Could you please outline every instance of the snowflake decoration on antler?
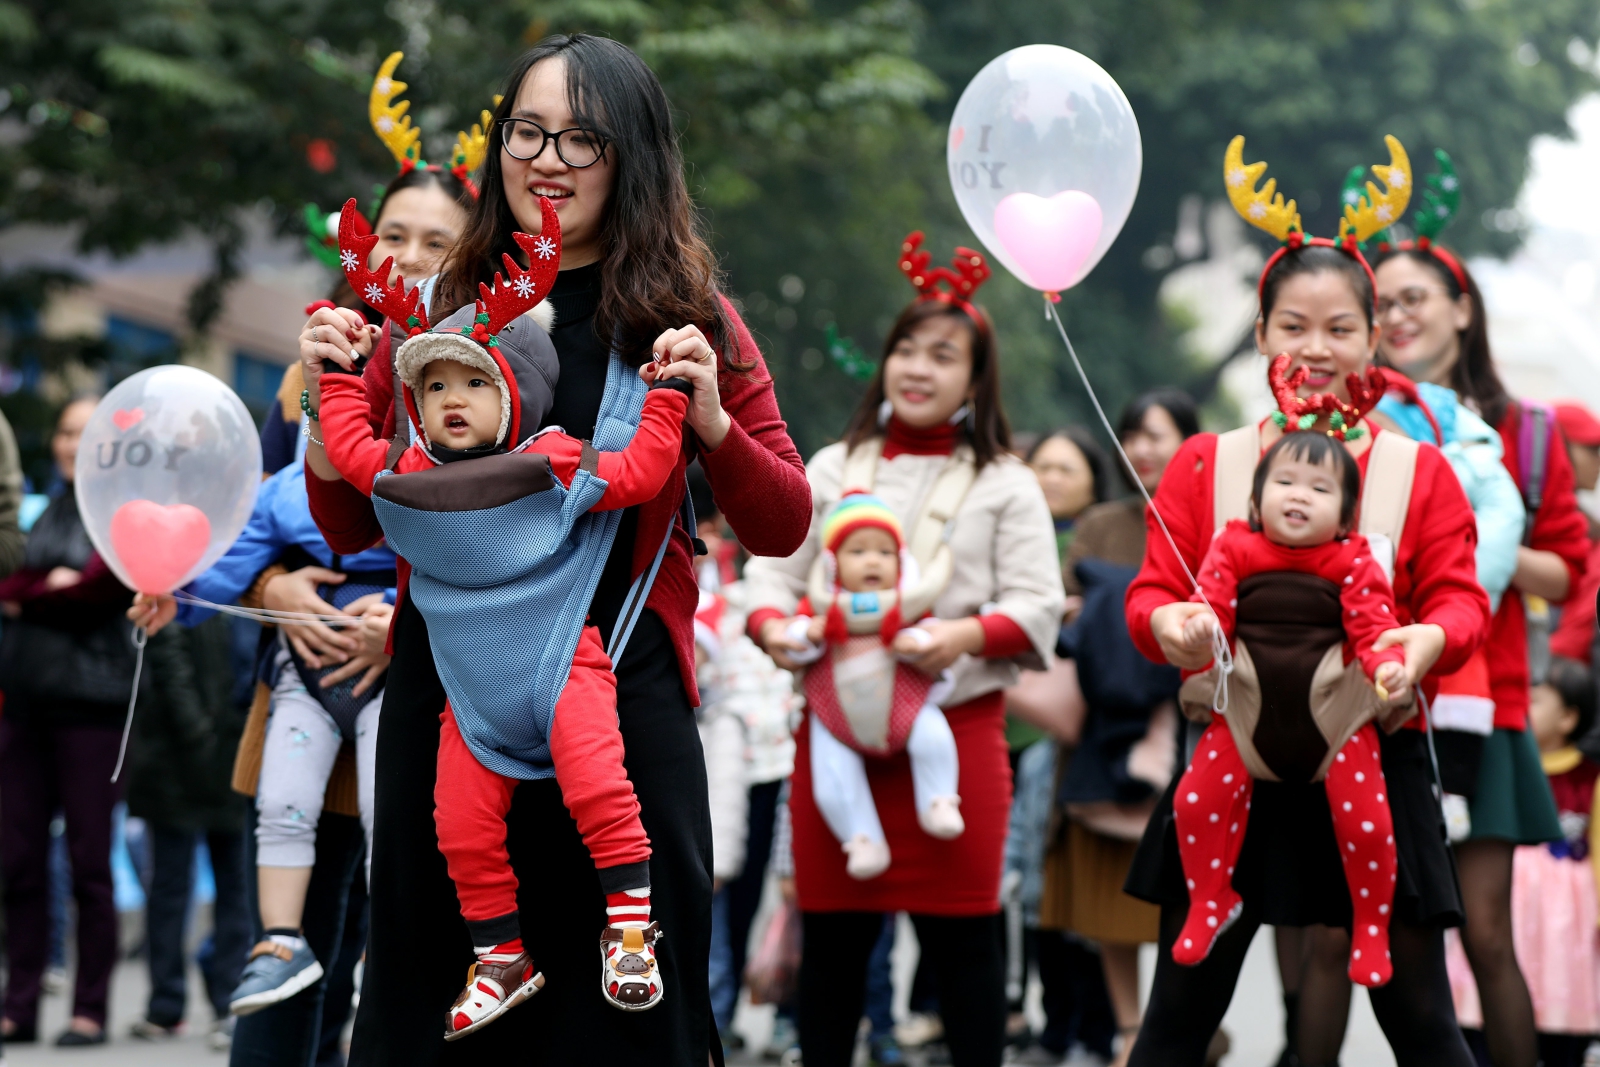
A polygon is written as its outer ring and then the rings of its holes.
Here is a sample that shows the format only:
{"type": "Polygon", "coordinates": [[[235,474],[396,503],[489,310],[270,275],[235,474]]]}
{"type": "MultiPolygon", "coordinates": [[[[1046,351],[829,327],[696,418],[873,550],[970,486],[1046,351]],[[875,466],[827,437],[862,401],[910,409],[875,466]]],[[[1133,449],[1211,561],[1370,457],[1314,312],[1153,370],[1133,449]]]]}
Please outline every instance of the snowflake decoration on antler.
{"type": "Polygon", "coordinates": [[[1283,353],[1275,357],[1269,366],[1268,381],[1279,409],[1271,416],[1276,425],[1285,432],[1312,431],[1321,417],[1328,418],[1327,434],[1341,441],[1357,440],[1365,432],[1359,425],[1365,414],[1374,408],[1387,390],[1387,384],[1378,368],[1369,366],[1365,377],[1351,373],[1345,380],[1352,401],[1347,404],[1331,393],[1319,393],[1309,397],[1299,397],[1298,392],[1309,376],[1309,368],[1302,366],[1289,376],[1285,373],[1291,362],[1290,355],[1283,353]]]}
{"type": "Polygon", "coordinates": [[[548,259],[555,255],[557,251],[557,244],[548,237],[541,236],[534,242],[533,251],[542,259],[548,259]]]}

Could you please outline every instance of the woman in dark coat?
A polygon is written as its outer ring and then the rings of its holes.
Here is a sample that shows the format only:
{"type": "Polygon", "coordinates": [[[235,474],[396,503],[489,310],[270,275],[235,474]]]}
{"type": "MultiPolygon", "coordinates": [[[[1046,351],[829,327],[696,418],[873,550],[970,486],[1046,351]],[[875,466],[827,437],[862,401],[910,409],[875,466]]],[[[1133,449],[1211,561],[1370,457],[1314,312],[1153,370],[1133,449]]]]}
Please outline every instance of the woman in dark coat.
{"type": "MultiPolygon", "coordinates": [[[[541,995],[466,1041],[444,1045],[445,1014],[474,955],[437,842],[433,793],[443,693],[430,652],[426,622],[408,599],[396,610],[388,701],[379,738],[370,949],[351,1062],[385,1065],[497,1060],[564,1065],[606,1058],[696,1067],[719,1055],[707,991],[711,889],[710,829],[705,771],[692,710],[697,701],[691,623],[697,600],[690,532],[676,521],[685,485],[680,471],[657,500],[626,512],[590,610],[608,641],[629,588],[666,545],[662,563],[616,673],[618,708],[628,769],[651,843],[652,915],[669,933],[659,956],[669,996],[652,1011],[622,1015],[602,1001],[594,934],[605,914],[598,877],[553,779],[520,785],[508,821],[508,848],[519,883],[524,941],[548,979],[541,995]]],[[[739,541],[755,553],[786,555],[805,537],[811,504],[802,462],[786,433],[760,353],[731,305],[716,289],[714,264],[688,197],[668,103],[656,77],[635,54],[613,41],[579,35],[547,39],[517,62],[491,122],[494,147],[479,180],[482,196],[431,297],[432,321],[473,300],[514,246],[511,232],[540,230],[539,194],[554,200],[562,225],[562,271],[549,299],[556,315],[552,338],[562,365],[548,421],[581,438],[593,436],[611,358],[634,367],[657,355],[679,360],[716,356],[686,421],[684,459],[697,456],[739,541]]],[[[315,442],[307,451],[308,491],[319,526],[337,552],[359,551],[382,537],[369,498],[338,478],[315,442]]],[[[325,359],[349,365],[354,320],[334,310],[318,310],[302,332],[302,365],[314,399],[325,359]]],[[[394,420],[391,340],[404,326],[387,324],[365,372],[374,428],[408,438],[408,425],[394,420]]]]}

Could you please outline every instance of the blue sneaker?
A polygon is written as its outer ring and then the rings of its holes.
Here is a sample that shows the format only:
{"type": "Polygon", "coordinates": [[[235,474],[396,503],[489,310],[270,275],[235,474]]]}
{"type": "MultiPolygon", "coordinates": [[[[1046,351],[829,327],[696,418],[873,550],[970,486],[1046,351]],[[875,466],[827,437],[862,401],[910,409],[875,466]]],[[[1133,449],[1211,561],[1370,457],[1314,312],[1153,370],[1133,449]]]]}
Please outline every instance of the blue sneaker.
{"type": "Polygon", "coordinates": [[[300,939],[298,949],[292,949],[281,941],[268,937],[255,946],[230,1001],[230,1012],[236,1016],[248,1015],[286,1000],[321,980],[325,971],[304,940],[300,939]]]}

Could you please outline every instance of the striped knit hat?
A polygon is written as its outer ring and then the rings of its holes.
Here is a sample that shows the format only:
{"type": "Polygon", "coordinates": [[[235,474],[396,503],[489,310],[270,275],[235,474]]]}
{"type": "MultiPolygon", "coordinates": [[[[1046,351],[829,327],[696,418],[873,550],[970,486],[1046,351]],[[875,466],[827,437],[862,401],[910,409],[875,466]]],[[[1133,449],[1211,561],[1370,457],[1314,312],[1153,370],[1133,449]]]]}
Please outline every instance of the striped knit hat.
{"type": "Polygon", "coordinates": [[[839,502],[823,521],[822,538],[824,549],[832,554],[852,532],[865,528],[878,528],[890,533],[898,547],[903,547],[904,539],[899,519],[878,496],[860,490],[852,490],[846,492],[839,502]]]}
{"type": "MultiPolygon", "coordinates": [[[[834,585],[837,590],[837,549],[852,532],[870,528],[881,529],[893,537],[901,555],[900,576],[904,577],[906,556],[903,533],[899,519],[879,497],[862,490],[849,490],[845,494],[823,522],[822,538],[834,585]]],[[[831,644],[841,644],[851,636],[837,598],[826,615],[824,638],[831,644]]],[[[890,644],[904,623],[897,603],[885,615],[880,631],[883,644],[890,644]]]]}

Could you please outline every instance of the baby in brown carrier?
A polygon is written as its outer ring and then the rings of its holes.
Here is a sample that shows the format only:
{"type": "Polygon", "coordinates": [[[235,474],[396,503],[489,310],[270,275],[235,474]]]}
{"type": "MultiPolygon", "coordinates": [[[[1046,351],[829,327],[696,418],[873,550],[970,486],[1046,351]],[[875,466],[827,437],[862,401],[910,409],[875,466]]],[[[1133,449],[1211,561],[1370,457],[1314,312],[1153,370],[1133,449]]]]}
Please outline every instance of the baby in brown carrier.
{"type": "Polygon", "coordinates": [[[1391,585],[1368,540],[1354,528],[1361,481],[1359,469],[1342,442],[1321,433],[1286,433],[1260,460],[1253,479],[1250,522],[1232,520],[1218,532],[1198,572],[1199,585],[1213,611],[1189,619],[1194,637],[1219,633],[1232,645],[1233,671],[1227,678],[1217,665],[1189,679],[1180,695],[1186,714],[1209,722],[1174,796],[1174,819],[1191,904],[1186,922],[1172,949],[1179,964],[1198,965],[1243,908],[1230,880],[1243,842],[1254,779],[1324,783],[1354,914],[1349,976],[1361,985],[1382,986],[1392,976],[1387,933],[1396,879],[1396,848],[1374,724],[1391,693],[1399,696],[1407,684],[1402,650],[1373,648],[1380,634],[1397,626],[1391,585]]]}

